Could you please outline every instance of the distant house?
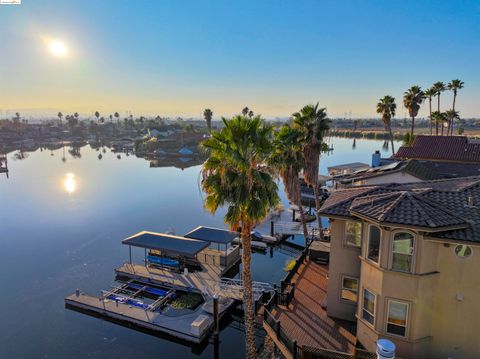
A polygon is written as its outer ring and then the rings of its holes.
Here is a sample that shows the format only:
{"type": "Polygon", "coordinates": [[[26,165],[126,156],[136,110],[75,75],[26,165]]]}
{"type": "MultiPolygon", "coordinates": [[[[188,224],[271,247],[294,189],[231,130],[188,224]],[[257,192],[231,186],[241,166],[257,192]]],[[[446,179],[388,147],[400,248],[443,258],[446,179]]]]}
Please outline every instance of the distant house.
{"type": "Polygon", "coordinates": [[[320,212],[331,220],[331,235],[326,308],[329,317],[356,322],[356,335],[358,342],[371,352],[375,352],[377,339],[384,338],[393,341],[397,348],[397,356],[404,358],[473,358],[479,356],[478,326],[479,316],[477,307],[480,300],[480,278],[478,271],[480,263],[480,176],[402,184],[355,187],[334,192],[324,203],[320,212]]]}
{"type": "Polygon", "coordinates": [[[400,147],[394,157],[396,159],[417,159],[441,161],[469,163],[480,163],[480,143],[465,136],[437,136],[417,135],[412,145],[400,147]]]}
{"type": "Polygon", "coordinates": [[[186,155],[192,155],[193,153],[193,151],[185,147],[181,148],[178,152],[179,154],[186,155]]]}
{"type": "Polygon", "coordinates": [[[169,130],[161,131],[160,131],[156,129],[148,129],[148,135],[151,137],[167,137],[174,133],[174,132],[169,130]]]}
{"type": "Polygon", "coordinates": [[[328,167],[327,169],[329,176],[333,176],[344,175],[352,173],[359,170],[366,169],[370,168],[370,165],[365,163],[357,162],[353,162],[355,163],[350,163],[334,166],[328,167]]]}
{"type": "Polygon", "coordinates": [[[345,188],[346,186],[371,185],[391,183],[406,183],[440,179],[455,178],[480,175],[480,163],[471,163],[449,162],[411,159],[410,160],[394,162],[382,166],[359,170],[351,174],[336,179],[337,188],[345,188]]]}

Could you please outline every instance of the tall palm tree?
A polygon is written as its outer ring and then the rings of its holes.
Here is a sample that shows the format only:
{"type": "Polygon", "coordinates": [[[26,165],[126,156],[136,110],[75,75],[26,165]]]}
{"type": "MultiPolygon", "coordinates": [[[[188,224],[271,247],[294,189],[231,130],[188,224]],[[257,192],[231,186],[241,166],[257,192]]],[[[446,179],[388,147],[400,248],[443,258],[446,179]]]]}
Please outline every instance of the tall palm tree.
{"type": "MultiPolygon", "coordinates": [[[[455,114],[455,108],[457,93],[457,91],[463,88],[464,86],[464,82],[458,79],[454,79],[447,85],[448,89],[453,92],[453,95],[452,114],[455,114]]],[[[450,120],[449,125],[450,134],[453,135],[454,120],[453,116],[450,120]]]]}
{"type": "Polygon", "coordinates": [[[305,239],[305,245],[308,245],[308,230],[306,225],[305,216],[301,200],[301,188],[299,175],[304,166],[304,157],[301,144],[303,134],[301,130],[297,128],[293,128],[290,124],[284,124],[275,134],[273,143],[274,147],[270,158],[269,163],[275,170],[283,181],[287,197],[291,203],[298,206],[305,239]]]}
{"type": "Polygon", "coordinates": [[[233,229],[241,228],[242,258],[243,301],[245,310],[245,320],[246,346],[247,358],[256,358],[253,296],[251,270],[251,232],[255,225],[265,218],[270,208],[275,207],[279,202],[278,189],[270,169],[266,164],[272,148],[272,144],[270,140],[272,133],[272,127],[265,124],[259,116],[250,119],[244,116],[236,116],[230,120],[222,119],[224,126],[219,132],[213,131],[211,136],[202,143],[203,148],[210,153],[202,168],[202,188],[206,192],[205,205],[206,209],[213,213],[220,207],[225,206],[227,210],[223,220],[233,229]]]}
{"type": "Polygon", "coordinates": [[[242,114],[243,116],[247,116],[250,110],[248,107],[244,107],[242,110],[242,114]]]}
{"type": "Polygon", "coordinates": [[[119,122],[119,118],[120,116],[118,112],[115,112],[114,115],[115,119],[116,117],[117,123],[118,125],[119,122]]]}
{"type": "Polygon", "coordinates": [[[432,111],[432,98],[435,96],[436,92],[433,87],[429,87],[424,93],[425,97],[428,98],[429,102],[429,111],[430,129],[430,135],[434,134],[433,133],[433,129],[432,124],[433,126],[432,111]]]}
{"type": "MultiPolygon", "coordinates": [[[[446,87],[444,83],[440,81],[439,82],[435,82],[433,85],[433,89],[435,90],[435,96],[437,96],[437,110],[440,114],[440,97],[442,92],[446,90],[446,87]]],[[[438,121],[436,124],[436,135],[438,135],[438,121]]],[[[442,128],[442,136],[443,134],[443,126],[442,128]]]]}
{"type": "Polygon", "coordinates": [[[248,115],[248,117],[252,118],[254,116],[254,112],[251,110],[249,110],[248,115]]]}
{"type": "Polygon", "coordinates": [[[58,112],[58,114],[57,115],[60,121],[60,125],[62,125],[62,119],[63,115],[62,112],[58,112]]]}
{"type": "Polygon", "coordinates": [[[99,121],[100,113],[97,111],[95,111],[95,114],[94,114],[97,119],[97,123],[99,121]]]}
{"type": "Polygon", "coordinates": [[[425,95],[420,86],[413,86],[404,93],[403,102],[405,107],[408,111],[411,118],[410,141],[413,141],[414,135],[414,124],[415,118],[418,114],[420,106],[424,99],[425,95]]]}
{"type": "Polygon", "coordinates": [[[391,145],[392,149],[393,156],[395,153],[393,139],[393,135],[391,127],[391,121],[395,114],[396,109],[395,98],[391,96],[387,95],[381,98],[377,104],[376,112],[382,115],[381,119],[383,124],[384,124],[385,130],[389,132],[391,145]]]}
{"type": "Polygon", "coordinates": [[[320,168],[320,154],[322,151],[322,144],[324,136],[330,128],[330,121],[327,116],[327,108],[318,108],[318,103],[315,105],[305,105],[299,112],[295,112],[292,116],[293,122],[293,126],[303,131],[302,146],[303,155],[305,159],[305,164],[303,172],[303,177],[306,183],[313,188],[313,192],[315,195],[315,203],[318,227],[321,234],[322,220],[320,216],[320,199],[318,193],[318,175],[320,168]]]}
{"type": "Polygon", "coordinates": [[[206,121],[209,133],[211,133],[211,123],[213,115],[213,114],[212,110],[207,108],[207,109],[204,110],[203,114],[205,121],[206,121]]]}

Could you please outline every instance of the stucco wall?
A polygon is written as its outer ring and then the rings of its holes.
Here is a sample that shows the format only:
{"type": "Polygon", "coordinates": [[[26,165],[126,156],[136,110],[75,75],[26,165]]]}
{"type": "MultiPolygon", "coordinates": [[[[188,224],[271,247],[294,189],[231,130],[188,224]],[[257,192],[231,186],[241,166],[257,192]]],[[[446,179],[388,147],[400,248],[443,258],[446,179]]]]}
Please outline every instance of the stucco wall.
{"type": "Polygon", "coordinates": [[[354,303],[341,299],[341,283],[343,274],[353,277],[359,277],[360,271],[360,262],[359,257],[360,253],[360,249],[356,247],[345,244],[345,225],[346,221],[342,220],[333,220],[331,223],[331,234],[332,232],[330,251],[329,278],[327,292],[327,312],[329,316],[346,320],[355,321],[356,303],[354,303]]]}

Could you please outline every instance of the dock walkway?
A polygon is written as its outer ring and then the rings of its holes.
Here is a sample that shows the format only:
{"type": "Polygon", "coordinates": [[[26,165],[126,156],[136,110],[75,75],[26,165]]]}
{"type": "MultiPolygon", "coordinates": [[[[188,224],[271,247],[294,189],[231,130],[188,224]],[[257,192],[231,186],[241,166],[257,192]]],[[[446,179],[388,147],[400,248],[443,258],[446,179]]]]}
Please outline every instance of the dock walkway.
{"type": "MultiPolygon", "coordinates": [[[[221,297],[239,300],[243,299],[243,291],[241,281],[221,277],[221,272],[215,267],[202,264],[202,271],[195,272],[181,273],[165,269],[148,267],[136,264],[125,263],[120,267],[115,270],[116,274],[121,276],[125,276],[132,279],[148,280],[179,289],[189,289],[210,296],[216,294],[221,297]]],[[[254,301],[258,300],[262,294],[262,291],[267,291],[274,288],[268,283],[253,282],[254,301]]]]}

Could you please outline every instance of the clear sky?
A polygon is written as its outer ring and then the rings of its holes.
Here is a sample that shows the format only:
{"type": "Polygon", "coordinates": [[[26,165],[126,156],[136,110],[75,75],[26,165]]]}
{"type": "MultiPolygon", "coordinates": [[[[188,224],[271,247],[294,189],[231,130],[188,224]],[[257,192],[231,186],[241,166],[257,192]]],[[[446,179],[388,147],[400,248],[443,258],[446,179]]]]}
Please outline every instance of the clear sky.
{"type": "MultiPolygon", "coordinates": [[[[98,109],[104,116],[116,110],[123,116],[129,110],[135,115],[200,116],[205,107],[213,108],[215,117],[237,113],[246,105],[267,117],[287,116],[309,102],[319,101],[332,116],[374,116],[377,99],[388,93],[397,98],[399,118],[405,114],[400,96],[411,85],[430,86],[434,81],[461,78],[466,86],[459,94],[457,107],[463,117],[480,116],[480,1],[422,0],[341,1],[223,0],[96,1],[92,0],[23,0],[21,5],[0,5],[0,109],[42,114],[60,110],[66,113],[76,111],[86,115],[98,109]],[[62,40],[68,49],[68,56],[53,56],[45,41],[62,40]]],[[[451,95],[444,94],[444,109],[450,106],[451,95]]]]}

